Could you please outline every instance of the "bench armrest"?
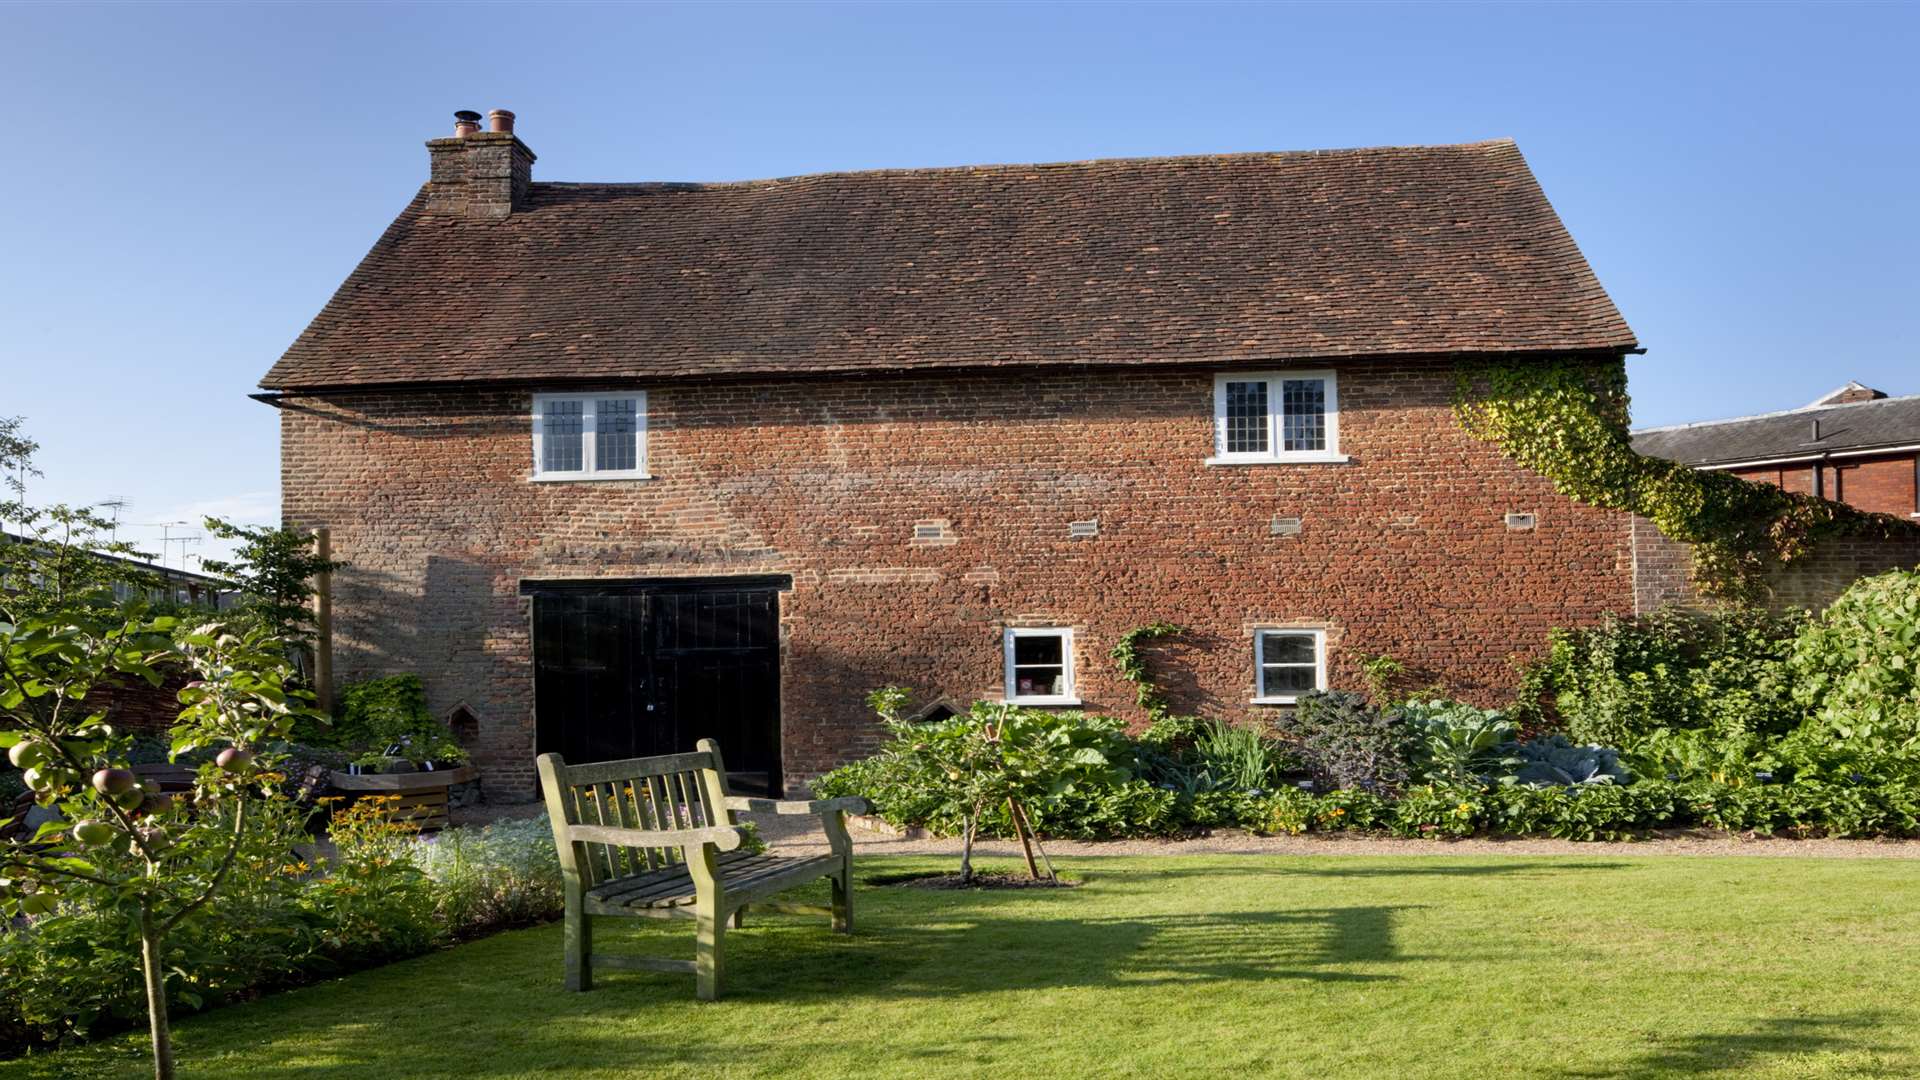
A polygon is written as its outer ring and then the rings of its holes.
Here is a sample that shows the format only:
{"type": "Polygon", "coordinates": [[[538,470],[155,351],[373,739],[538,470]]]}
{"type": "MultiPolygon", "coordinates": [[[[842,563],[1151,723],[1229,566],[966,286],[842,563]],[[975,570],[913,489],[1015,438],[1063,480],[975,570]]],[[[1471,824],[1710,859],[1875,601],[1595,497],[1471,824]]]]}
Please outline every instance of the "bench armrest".
{"type": "Polygon", "coordinates": [[[744,841],[744,833],[739,828],[731,826],[712,826],[686,829],[650,830],[591,824],[573,824],[566,827],[572,841],[631,847],[683,847],[710,844],[723,851],[738,849],[744,841]]]}
{"type": "Polygon", "coordinates": [[[748,797],[731,796],[726,799],[726,810],[783,815],[822,815],[837,812],[864,813],[870,808],[866,799],[858,797],[844,797],[822,800],[778,800],[748,797]]]}

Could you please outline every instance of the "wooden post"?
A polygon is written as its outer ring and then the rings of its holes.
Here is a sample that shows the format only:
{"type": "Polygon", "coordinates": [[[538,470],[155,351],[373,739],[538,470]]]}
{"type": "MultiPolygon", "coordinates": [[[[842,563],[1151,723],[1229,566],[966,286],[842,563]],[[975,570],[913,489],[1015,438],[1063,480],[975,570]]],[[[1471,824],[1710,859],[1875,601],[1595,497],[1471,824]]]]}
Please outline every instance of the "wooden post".
{"type": "MultiPolygon", "coordinates": [[[[331,597],[331,571],[322,570],[315,578],[314,604],[316,636],[314,651],[314,677],[317,707],[323,712],[331,714],[334,703],[331,597]]],[[[319,527],[314,530],[317,557],[324,561],[331,561],[331,540],[329,527],[319,527]]]]}

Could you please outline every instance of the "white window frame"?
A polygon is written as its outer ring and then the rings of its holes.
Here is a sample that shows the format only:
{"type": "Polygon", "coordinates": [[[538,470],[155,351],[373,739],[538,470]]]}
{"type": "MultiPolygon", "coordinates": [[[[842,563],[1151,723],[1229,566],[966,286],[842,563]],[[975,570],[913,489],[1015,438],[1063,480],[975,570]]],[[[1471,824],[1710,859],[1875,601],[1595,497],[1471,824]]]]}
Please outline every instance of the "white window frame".
{"type": "Polygon", "coordinates": [[[1292,463],[1345,463],[1349,457],[1339,452],[1339,417],[1337,373],[1330,369],[1293,371],[1229,372],[1216,374],[1214,388],[1215,454],[1205,460],[1207,465],[1236,465],[1292,463]],[[1284,426],[1282,384],[1284,380],[1305,380],[1322,379],[1325,390],[1325,448],[1320,450],[1300,451],[1282,451],[1284,426]],[[1233,382],[1266,382],[1268,450],[1261,452],[1228,452],[1226,384],[1233,382]]]}
{"type": "Polygon", "coordinates": [[[1007,703],[1021,705],[1080,705],[1074,669],[1074,631],[1069,627],[1011,627],[1004,630],[1003,647],[1004,681],[1004,698],[1007,703]],[[1021,637],[1058,637],[1061,643],[1063,695],[1021,695],[1016,692],[1017,680],[1015,666],[1015,640],[1021,637]]]}
{"type": "Polygon", "coordinates": [[[531,414],[533,467],[530,479],[537,482],[651,479],[648,469],[648,402],[645,390],[620,390],[591,393],[537,393],[533,395],[531,414]],[[636,407],[636,451],[634,469],[600,470],[595,467],[597,448],[597,401],[603,399],[633,399],[636,407]],[[573,401],[582,402],[582,470],[543,470],[544,414],[547,403],[573,401]]]}
{"type": "Polygon", "coordinates": [[[1253,704],[1274,705],[1292,705],[1297,703],[1297,695],[1263,695],[1264,683],[1264,638],[1269,632],[1312,637],[1314,644],[1314,689],[1325,690],[1327,661],[1326,630],[1322,627],[1268,625],[1255,627],[1253,633],[1255,675],[1253,704]]]}

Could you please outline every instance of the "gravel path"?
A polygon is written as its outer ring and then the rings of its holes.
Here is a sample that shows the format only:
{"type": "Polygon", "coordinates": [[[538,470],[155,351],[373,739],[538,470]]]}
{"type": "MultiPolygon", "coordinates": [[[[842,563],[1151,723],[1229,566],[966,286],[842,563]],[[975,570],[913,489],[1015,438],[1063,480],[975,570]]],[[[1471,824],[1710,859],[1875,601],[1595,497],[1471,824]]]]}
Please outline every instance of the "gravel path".
{"type": "MultiPolygon", "coordinates": [[[[1674,834],[1635,842],[1579,842],[1537,838],[1515,839],[1411,840],[1379,837],[1311,834],[1295,837],[1263,837],[1225,829],[1207,836],[1178,839],[1145,839],[1097,842],[1053,841],[1046,843],[1047,853],[1058,856],[1218,855],[1239,854],[1295,855],[1622,856],[1696,855],[1807,858],[1879,858],[1920,859],[1920,840],[1863,840],[1756,838],[1703,831],[1674,834]]],[[[907,838],[864,829],[853,830],[857,853],[874,855],[959,855],[959,840],[951,838],[907,838]]],[[[800,816],[743,815],[757,824],[761,836],[771,844],[801,852],[826,849],[826,841],[813,818],[800,816]]],[[[497,819],[535,817],[541,810],[541,803],[465,807],[454,811],[455,824],[474,825],[497,819]]],[[[1020,848],[1016,841],[988,840],[976,844],[976,853],[985,856],[1019,856],[1020,848]]]]}

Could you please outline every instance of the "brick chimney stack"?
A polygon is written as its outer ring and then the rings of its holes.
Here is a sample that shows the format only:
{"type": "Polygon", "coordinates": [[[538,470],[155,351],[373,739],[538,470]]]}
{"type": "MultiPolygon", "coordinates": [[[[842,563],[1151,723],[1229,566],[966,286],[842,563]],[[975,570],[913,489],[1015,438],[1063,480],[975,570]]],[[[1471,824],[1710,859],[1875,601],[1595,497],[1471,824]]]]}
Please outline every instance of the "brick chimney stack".
{"type": "Polygon", "coordinates": [[[514,134],[514,113],[496,108],[489,116],[489,130],[481,131],[481,114],[464,110],[455,113],[454,135],[427,141],[431,164],[427,211],[482,221],[500,221],[526,206],[535,154],[514,134]]]}

